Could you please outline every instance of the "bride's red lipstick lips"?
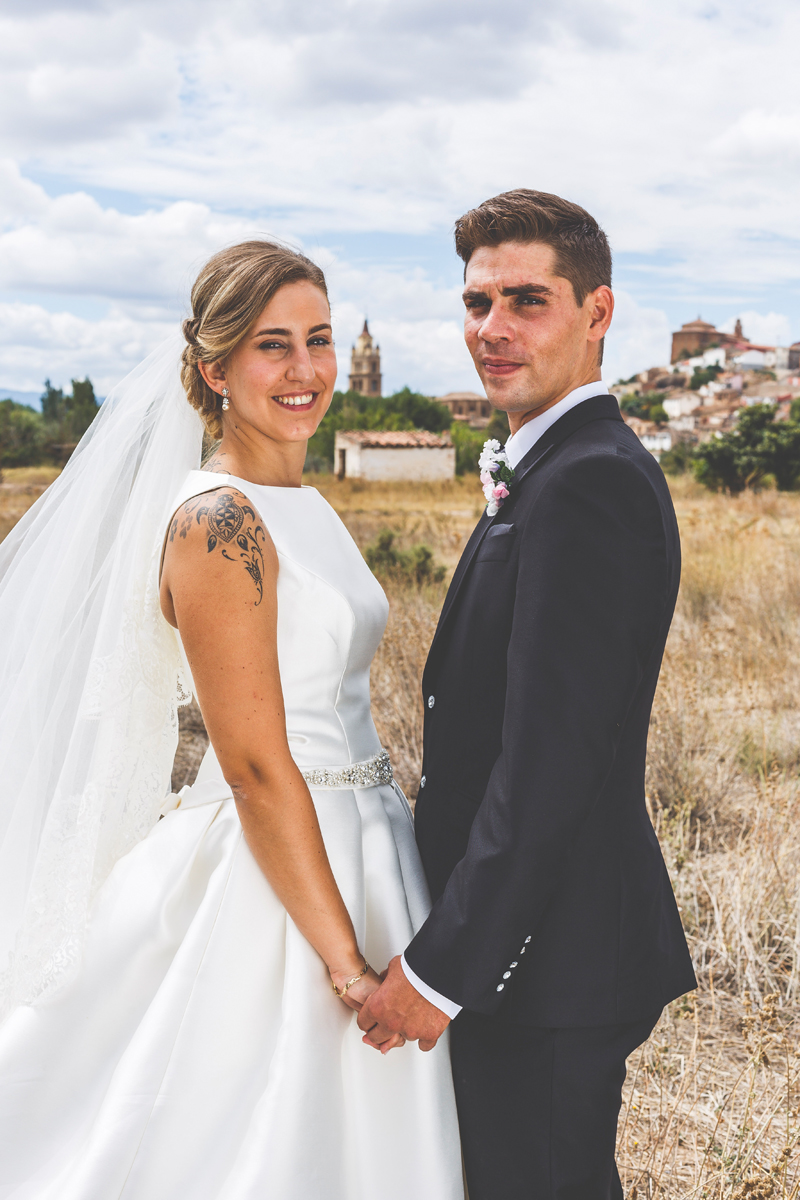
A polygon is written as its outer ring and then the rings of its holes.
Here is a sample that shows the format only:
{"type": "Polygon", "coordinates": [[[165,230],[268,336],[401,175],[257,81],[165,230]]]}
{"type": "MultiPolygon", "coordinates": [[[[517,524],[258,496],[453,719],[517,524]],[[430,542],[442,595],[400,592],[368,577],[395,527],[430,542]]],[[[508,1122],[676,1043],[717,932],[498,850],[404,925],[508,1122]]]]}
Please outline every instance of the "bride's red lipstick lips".
{"type": "Polygon", "coordinates": [[[523,363],[499,359],[485,358],[481,360],[482,364],[488,373],[496,375],[509,375],[524,365],[523,363]]]}
{"type": "Polygon", "coordinates": [[[295,413],[300,413],[308,411],[312,408],[316,401],[318,393],[310,393],[306,391],[274,395],[271,398],[282,407],[295,413]],[[286,400],[301,396],[308,395],[309,393],[312,397],[310,401],[301,405],[290,405],[285,403],[286,400]]]}

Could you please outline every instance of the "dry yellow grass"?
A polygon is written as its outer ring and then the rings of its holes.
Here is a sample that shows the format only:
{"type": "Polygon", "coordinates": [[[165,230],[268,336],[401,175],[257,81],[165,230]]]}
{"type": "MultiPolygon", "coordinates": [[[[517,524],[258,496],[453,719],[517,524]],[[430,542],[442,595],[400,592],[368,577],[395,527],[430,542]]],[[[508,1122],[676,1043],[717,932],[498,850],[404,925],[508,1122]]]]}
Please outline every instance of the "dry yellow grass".
{"type": "MultiPolygon", "coordinates": [[[[750,494],[734,499],[709,494],[687,479],[672,484],[682,535],[684,557],[683,584],[653,714],[647,777],[648,804],[671,873],[698,970],[698,993],[671,1005],[647,1045],[629,1063],[619,1135],[619,1157],[627,1196],[670,1199],[738,1200],[800,1196],[800,799],[800,495],[750,494]]],[[[482,507],[476,479],[437,485],[371,485],[328,477],[309,478],[326,495],[363,548],[384,527],[395,529],[400,546],[426,541],[451,570],[482,507]]],[[[413,798],[420,772],[422,712],[418,683],[445,589],[404,587],[392,583],[389,626],[373,668],[373,700],[379,732],[392,755],[400,782],[413,798]]],[[[199,744],[195,718],[186,713],[185,753],[192,759],[199,744]]],[[[11,499],[20,509],[28,494],[0,492],[0,522],[11,499]]],[[[182,783],[192,771],[185,754],[180,766],[182,783]]]]}
{"type": "MultiPolygon", "coordinates": [[[[649,1043],[631,1059],[619,1135],[619,1158],[627,1196],[735,1200],[800,1196],[800,1061],[797,1038],[800,1027],[800,786],[800,496],[769,492],[732,499],[710,494],[687,479],[672,481],[684,552],[683,585],[653,714],[647,783],[649,808],[663,847],[698,968],[700,991],[669,1006],[649,1043]]],[[[373,701],[379,730],[397,766],[401,783],[414,797],[420,766],[422,713],[418,682],[443,595],[392,585],[389,627],[373,667],[373,701]]],[[[417,488],[356,486],[332,480],[323,489],[362,546],[384,525],[396,530],[401,545],[425,539],[451,567],[482,506],[475,481],[469,480],[426,496],[417,488]]]]}
{"type": "Polygon", "coordinates": [[[60,472],[59,468],[47,466],[30,468],[8,468],[3,471],[0,486],[0,542],[7,534],[60,472]]]}

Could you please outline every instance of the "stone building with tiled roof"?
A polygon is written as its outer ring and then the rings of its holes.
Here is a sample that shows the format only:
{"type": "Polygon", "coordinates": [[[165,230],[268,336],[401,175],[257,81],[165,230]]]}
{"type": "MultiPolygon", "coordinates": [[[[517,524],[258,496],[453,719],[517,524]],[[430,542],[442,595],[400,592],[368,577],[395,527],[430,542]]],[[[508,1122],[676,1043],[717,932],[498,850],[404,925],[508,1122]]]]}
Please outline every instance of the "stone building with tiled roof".
{"type": "Polygon", "coordinates": [[[356,430],[336,432],[334,454],[336,471],[339,478],[355,478],[377,481],[425,481],[454,478],[455,473],[455,449],[448,436],[441,436],[425,430],[394,431],[390,430],[356,430]]]}

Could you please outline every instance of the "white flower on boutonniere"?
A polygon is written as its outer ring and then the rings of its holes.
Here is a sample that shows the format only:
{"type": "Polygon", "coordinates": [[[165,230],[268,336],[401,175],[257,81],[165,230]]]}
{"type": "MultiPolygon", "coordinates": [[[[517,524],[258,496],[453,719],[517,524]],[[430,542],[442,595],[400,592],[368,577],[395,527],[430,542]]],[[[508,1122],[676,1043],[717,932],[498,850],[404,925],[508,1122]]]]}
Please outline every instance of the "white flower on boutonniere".
{"type": "Polygon", "coordinates": [[[497,439],[490,439],[485,442],[479,460],[480,478],[487,503],[486,514],[491,517],[496,514],[510,493],[509,491],[514,479],[514,472],[509,463],[505,450],[497,439]]]}

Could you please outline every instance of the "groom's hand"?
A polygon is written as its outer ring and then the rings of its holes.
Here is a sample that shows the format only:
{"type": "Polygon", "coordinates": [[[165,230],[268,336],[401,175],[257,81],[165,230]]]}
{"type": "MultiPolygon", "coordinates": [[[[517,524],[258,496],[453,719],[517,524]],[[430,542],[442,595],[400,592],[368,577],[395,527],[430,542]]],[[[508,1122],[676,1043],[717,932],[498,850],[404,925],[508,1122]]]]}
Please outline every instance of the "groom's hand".
{"type": "Polygon", "coordinates": [[[389,1047],[385,1045],[398,1034],[408,1040],[418,1040],[421,1051],[430,1051],[450,1022],[444,1013],[420,995],[406,977],[401,965],[400,957],[396,956],[389,964],[383,983],[365,1002],[358,1015],[358,1025],[365,1035],[362,1040],[368,1045],[385,1052],[389,1047]]]}

